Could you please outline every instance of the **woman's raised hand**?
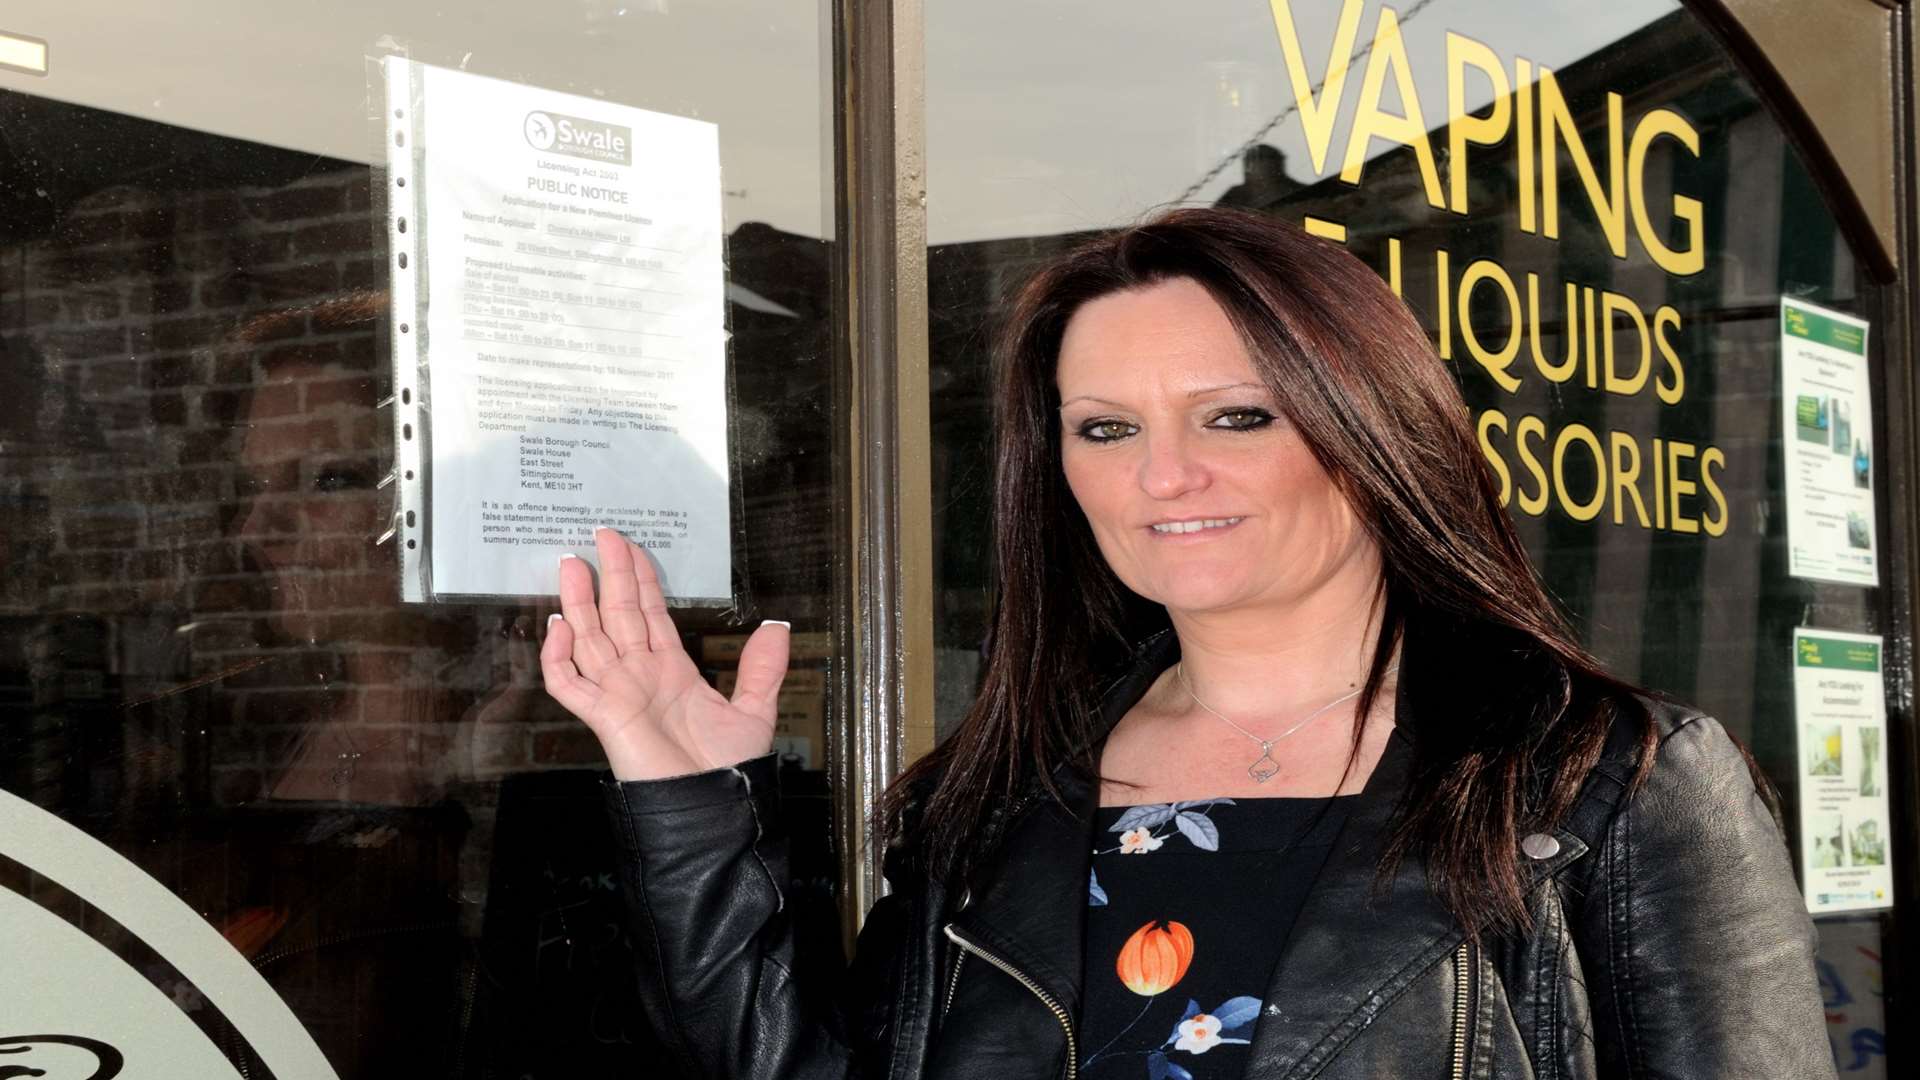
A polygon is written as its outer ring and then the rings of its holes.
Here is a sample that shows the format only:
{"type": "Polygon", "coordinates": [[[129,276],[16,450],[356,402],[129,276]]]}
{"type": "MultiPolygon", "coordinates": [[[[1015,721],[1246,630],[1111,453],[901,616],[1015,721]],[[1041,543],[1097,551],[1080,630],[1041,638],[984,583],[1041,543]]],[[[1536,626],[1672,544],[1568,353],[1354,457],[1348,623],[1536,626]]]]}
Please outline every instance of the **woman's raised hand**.
{"type": "Polygon", "coordinates": [[[618,780],[656,779],[729,766],[767,753],[771,749],[779,690],[788,662],[789,629],[779,622],[763,623],[749,638],[739,659],[737,680],[731,701],[710,687],[685,652],[651,562],[644,552],[612,529],[601,528],[595,535],[601,578],[600,598],[596,605],[591,571],[583,560],[563,557],[558,574],[562,615],[551,619],[540,656],[547,692],[594,731],[618,780]]]}

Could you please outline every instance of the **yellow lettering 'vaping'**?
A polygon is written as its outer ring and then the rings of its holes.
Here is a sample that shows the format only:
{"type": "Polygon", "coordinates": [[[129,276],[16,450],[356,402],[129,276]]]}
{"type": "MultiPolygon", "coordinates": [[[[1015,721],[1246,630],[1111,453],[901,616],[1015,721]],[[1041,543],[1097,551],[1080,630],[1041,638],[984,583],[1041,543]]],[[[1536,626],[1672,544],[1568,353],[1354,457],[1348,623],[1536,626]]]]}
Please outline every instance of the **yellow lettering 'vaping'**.
{"type": "Polygon", "coordinates": [[[1468,213],[1468,143],[1490,146],[1498,144],[1509,131],[1512,109],[1510,87],[1501,61],[1488,45],[1449,31],[1446,37],[1446,54],[1448,74],[1448,125],[1450,208],[1457,214],[1468,213]],[[1466,71],[1469,66],[1479,70],[1490,83],[1492,97],[1489,115],[1482,117],[1468,113],[1466,106],[1466,71]]]}
{"type": "Polygon", "coordinates": [[[1413,80],[1411,67],[1394,11],[1384,6],[1380,11],[1340,177],[1343,182],[1358,186],[1362,177],[1367,149],[1374,137],[1410,147],[1414,150],[1430,206],[1444,208],[1446,203],[1413,80]],[[1388,72],[1392,74],[1405,115],[1396,115],[1382,110],[1382,94],[1388,72]]]}
{"type": "Polygon", "coordinates": [[[1316,97],[1309,79],[1297,29],[1288,0],[1271,0],[1271,8],[1295,98],[1315,175],[1323,172],[1337,117],[1363,6],[1362,0],[1345,0],[1328,59],[1320,95],[1316,97]]]}
{"type": "Polygon", "coordinates": [[[1626,156],[1623,145],[1623,98],[1616,92],[1607,93],[1608,125],[1607,178],[1603,183],[1582,140],[1571,111],[1551,70],[1541,67],[1538,84],[1542,182],[1541,203],[1543,234],[1549,238],[1559,238],[1559,140],[1563,140],[1613,255],[1624,259],[1626,255],[1626,200],[1623,193],[1626,156]]]}
{"type": "Polygon", "coordinates": [[[1698,135],[1686,121],[1668,109],[1660,108],[1647,113],[1635,127],[1629,146],[1628,161],[1630,204],[1635,230],[1649,255],[1658,266],[1670,273],[1683,276],[1700,272],[1705,267],[1702,234],[1703,206],[1699,200],[1679,194],[1672,195],[1673,215],[1687,225],[1687,241],[1679,251],[1668,247],[1649,220],[1646,204],[1646,158],[1653,141],[1663,135],[1671,137],[1697,158],[1700,152],[1698,135]]]}

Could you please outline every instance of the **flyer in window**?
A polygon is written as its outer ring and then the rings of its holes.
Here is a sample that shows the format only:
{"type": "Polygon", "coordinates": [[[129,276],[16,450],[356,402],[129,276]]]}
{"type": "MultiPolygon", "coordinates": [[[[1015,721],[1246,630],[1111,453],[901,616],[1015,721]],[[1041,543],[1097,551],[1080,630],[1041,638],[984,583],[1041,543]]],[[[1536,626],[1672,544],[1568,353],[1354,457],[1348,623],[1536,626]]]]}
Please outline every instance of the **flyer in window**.
{"type": "Polygon", "coordinates": [[[1893,904],[1885,699],[1882,672],[1883,642],[1880,636],[1801,628],[1794,630],[1794,675],[1803,889],[1809,910],[1814,914],[1887,908],[1893,904]]]}
{"type": "Polygon", "coordinates": [[[1871,394],[1867,362],[1869,324],[1864,320],[1798,300],[1781,299],[1782,431],[1790,573],[1796,577],[1867,586],[1878,585],[1873,488],[1875,466],[1871,394]]]}
{"type": "Polygon", "coordinates": [[[385,60],[394,306],[393,313],[405,599],[551,595],[560,553],[593,556],[592,529],[611,524],[651,551],[670,599],[717,604],[731,601],[730,501],[726,430],[723,238],[717,128],[709,123],[391,58],[385,60]]]}

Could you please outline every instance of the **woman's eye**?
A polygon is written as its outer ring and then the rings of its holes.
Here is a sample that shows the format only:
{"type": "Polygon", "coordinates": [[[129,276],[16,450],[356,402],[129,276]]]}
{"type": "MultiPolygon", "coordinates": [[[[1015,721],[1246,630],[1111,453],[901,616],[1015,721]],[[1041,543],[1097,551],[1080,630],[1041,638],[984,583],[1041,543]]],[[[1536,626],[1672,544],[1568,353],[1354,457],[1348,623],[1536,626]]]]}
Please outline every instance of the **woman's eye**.
{"type": "Polygon", "coordinates": [[[1133,425],[1117,420],[1094,420],[1081,425],[1077,433],[1083,439],[1094,442],[1108,442],[1123,438],[1133,433],[1133,425]]]}
{"type": "Polygon", "coordinates": [[[1276,418],[1264,409],[1254,408],[1228,410],[1217,415],[1212,426],[1224,427],[1230,430],[1254,430],[1270,424],[1276,418]]]}

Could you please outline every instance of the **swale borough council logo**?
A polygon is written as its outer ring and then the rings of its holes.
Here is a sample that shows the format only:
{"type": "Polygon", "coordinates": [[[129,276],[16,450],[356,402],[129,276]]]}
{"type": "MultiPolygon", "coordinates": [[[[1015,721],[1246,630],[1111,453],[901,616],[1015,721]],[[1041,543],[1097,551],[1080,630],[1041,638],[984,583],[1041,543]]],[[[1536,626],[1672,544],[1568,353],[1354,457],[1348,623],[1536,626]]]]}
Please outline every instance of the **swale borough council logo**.
{"type": "Polygon", "coordinates": [[[524,131],[528,142],[537,149],[546,150],[552,148],[555,140],[556,126],[551,116],[541,110],[528,113],[524,123],[524,131]]]}
{"type": "Polygon", "coordinates": [[[619,165],[630,165],[632,161],[632,130],[626,126],[540,110],[527,113],[523,123],[523,133],[529,144],[537,150],[619,165]]]}

